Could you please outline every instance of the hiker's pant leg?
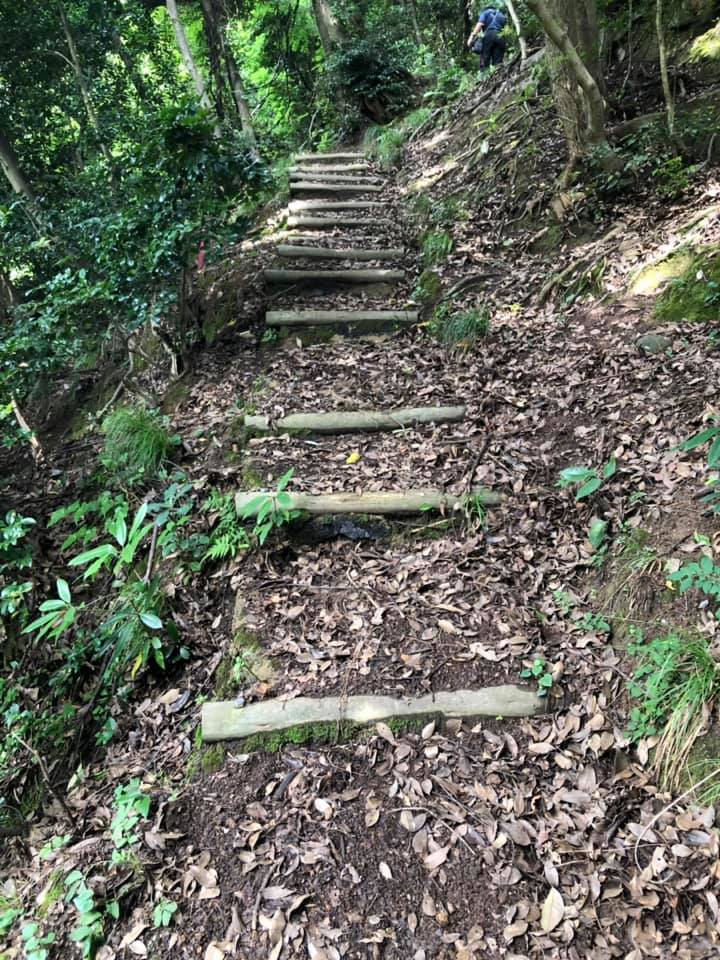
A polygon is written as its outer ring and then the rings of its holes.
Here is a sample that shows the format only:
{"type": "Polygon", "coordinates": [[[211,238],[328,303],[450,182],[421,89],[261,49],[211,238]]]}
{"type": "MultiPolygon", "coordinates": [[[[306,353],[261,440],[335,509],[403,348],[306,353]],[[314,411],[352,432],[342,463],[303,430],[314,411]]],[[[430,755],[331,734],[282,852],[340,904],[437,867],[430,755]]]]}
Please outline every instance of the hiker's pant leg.
{"type": "Polygon", "coordinates": [[[480,69],[486,69],[493,63],[492,56],[493,47],[497,39],[497,31],[491,29],[484,32],[483,37],[481,54],[480,59],[480,69]]]}
{"type": "Polygon", "coordinates": [[[505,38],[501,36],[497,36],[491,52],[492,62],[494,65],[498,65],[502,64],[505,56],[507,45],[505,38]]]}

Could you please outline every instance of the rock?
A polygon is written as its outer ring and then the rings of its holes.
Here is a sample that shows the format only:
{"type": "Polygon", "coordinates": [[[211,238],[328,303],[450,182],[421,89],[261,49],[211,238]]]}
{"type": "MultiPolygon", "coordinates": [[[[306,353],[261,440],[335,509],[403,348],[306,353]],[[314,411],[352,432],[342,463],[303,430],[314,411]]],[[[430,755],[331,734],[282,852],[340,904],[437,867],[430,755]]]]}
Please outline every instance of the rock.
{"type": "Polygon", "coordinates": [[[636,342],[639,351],[647,356],[653,356],[665,353],[672,348],[672,339],[664,335],[650,333],[639,337],[636,342]]]}

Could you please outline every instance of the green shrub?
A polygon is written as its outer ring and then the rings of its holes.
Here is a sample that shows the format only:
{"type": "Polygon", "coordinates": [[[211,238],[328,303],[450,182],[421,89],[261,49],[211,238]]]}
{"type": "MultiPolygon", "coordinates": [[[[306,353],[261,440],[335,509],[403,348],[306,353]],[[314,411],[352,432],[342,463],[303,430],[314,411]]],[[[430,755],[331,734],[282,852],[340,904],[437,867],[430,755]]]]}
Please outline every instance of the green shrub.
{"type": "Polygon", "coordinates": [[[447,304],[439,307],[431,324],[431,331],[439,340],[448,345],[469,347],[487,335],[490,327],[490,314],[488,308],[478,308],[460,312],[456,311],[451,305],[447,304]]]}
{"type": "Polygon", "coordinates": [[[153,478],[179,440],[169,432],[167,418],[162,416],[156,411],[130,407],[119,407],[105,418],[102,428],[105,438],[105,446],[102,461],[106,468],[119,479],[129,484],[142,482],[153,478]]]}

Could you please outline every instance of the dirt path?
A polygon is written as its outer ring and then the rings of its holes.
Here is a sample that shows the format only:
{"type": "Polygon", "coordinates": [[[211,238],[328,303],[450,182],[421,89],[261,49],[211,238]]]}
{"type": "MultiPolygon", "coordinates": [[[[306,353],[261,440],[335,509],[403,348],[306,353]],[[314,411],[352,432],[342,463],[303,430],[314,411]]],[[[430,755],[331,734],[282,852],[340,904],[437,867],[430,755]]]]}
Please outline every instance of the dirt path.
{"type": "MultiPolygon", "coordinates": [[[[570,463],[604,463],[614,451],[621,459],[621,483],[643,489],[646,513],[662,524],[670,490],[686,469],[664,455],[688,415],[712,396],[704,338],[699,331],[677,330],[678,355],[648,359],[637,352],[638,313],[620,306],[567,319],[528,311],[499,316],[487,343],[471,354],[445,352],[425,337],[404,333],[381,343],[349,339],[280,350],[269,360],[256,412],[273,417],[294,411],[462,402],[469,406],[466,422],[391,434],[328,438],[278,436],[251,447],[253,472],[270,480],[293,466],[295,488],[309,492],[432,485],[460,493],[474,480],[508,492],[506,504],[480,524],[369,541],[291,542],[250,558],[232,579],[245,604],[247,623],[277,667],[271,696],[427,692],[517,680],[521,669],[538,656],[545,659],[568,705],[544,719],[514,723],[497,721],[395,734],[388,728],[346,745],[285,747],[278,756],[236,755],[185,795],[177,812],[195,857],[205,857],[217,874],[220,895],[187,910],[173,955],[194,958],[212,941],[222,955],[375,958],[607,957],[653,955],[681,916],[687,932],[672,934],[691,951],[715,935],[704,923],[700,890],[681,907],[661,899],[667,871],[697,877],[718,855],[707,814],[668,813],[652,831],[642,832],[658,805],[651,780],[623,734],[624,681],[620,658],[580,584],[591,552],[585,536],[593,514],[556,489],[558,471],[570,463]],[[571,614],[560,610],[556,590],[570,597],[571,614]]],[[[388,307],[386,296],[331,295],[305,291],[303,305],[388,307]]],[[[638,522],[609,490],[605,507],[618,524],[638,522]]],[[[354,233],[352,243],[400,243],[398,227],[379,236],[354,233]]],[[[277,309],[298,309],[298,294],[278,298],[277,309]]],[[[406,284],[389,303],[405,307],[406,284]]]]}

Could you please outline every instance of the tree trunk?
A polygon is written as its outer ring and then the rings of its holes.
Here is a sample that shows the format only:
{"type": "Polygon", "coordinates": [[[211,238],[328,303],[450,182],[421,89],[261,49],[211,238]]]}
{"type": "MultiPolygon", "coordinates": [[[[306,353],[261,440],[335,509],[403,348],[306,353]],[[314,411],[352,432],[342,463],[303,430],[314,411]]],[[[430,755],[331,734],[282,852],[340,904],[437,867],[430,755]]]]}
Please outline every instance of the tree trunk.
{"type": "MultiPolygon", "coordinates": [[[[174,30],[177,45],[184,64],[192,79],[199,100],[203,108],[210,113],[214,112],[213,107],[207,91],[206,83],[194,59],[179,13],[176,0],[166,0],[166,9],[174,30]]],[[[221,132],[216,122],[214,132],[216,138],[220,136],[221,132]]]]}
{"type": "Polygon", "coordinates": [[[405,0],[404,6],[411,20],[416,41],[420,47],[423,43],[423,39],[419,21],[416,0],[405,0]]]}
{"type": "Polygon", "coordinates": [[[656,28],[662,84],[666,107],[668,132],[671,140],[674,136],[675,128],[675,106],[669,78],[667,51],[665,39],[663,20],[663,0],[656,0],[656,28]]]}
{"type": "Polygon", "coordinates": [[[554,0],[554,6],[558,11],[557,16],[546,0],[527,0],[529,6],[539,19],[548,39],[559,55],[550,58],[555,98],[569,145],[572,164],[577,157],[585,153],[589,145],[599,146],[607,143],[605,127],[605,105],[598,80],[585,63],[585,56],[597,70],[598,62],[586,47],[589,37],[587,24],[591,19],[596,0],[588,0],[579,10],[574,0],[554,0]],[[569,35],[568,28],[573,31],[573,38],[569,35]]]}
{"type": "MultiPolygon", "coordinates": [[[[486,506],[498,506],[504,501],[501,495],[483,488],[471,490],[468,497],[460,497],[437,490],[426,489],[357,493],[333,493],[322,495],[314,495],[286,492],[289,504],[288,509],[304,511],[314,516],[350,514],[365,514],[398,516],[419,514],[431,511],[449,514],[456,510],[464,510],[473,502],[486,506]]],[[[238,516],[248,519],[257,516],[265,498],[274,498],[274,491],[250,491],[235,494],[235,505],[238,516]]]]}
{"type": "Polygon", "coordinates": [[[224,115],[223,93],[226,84],[224,74],[221,68],[221,57],[219,31],[212,0],[201,0],[204,29],[208,50],[208,56],[215,87],[215,107],[218,117],[223,121],[224,115]]]}
{"type": "Polygon", "coordinates": [[[345,42],[345,37],[342,29],[327,0],[313,0],[313,10],[322,46],[326,56],[330,56],[339,47],[345,42]]]}
{"type": "Polygon", "coordinates": [[[90,124],[94,131],[101,151],[106,162],[111,170],[113,165],[111,151],[103,139],[99,119],[92,100],[89,86],[83,72],[78,50],[62,0],[58,1],[58,6],[66,42],[70,58],[69,62],[73,69],[90,124]]]}
{"type": "Polygon", "coordinates": [[[25,197],[30,200],[34,200],[35,196],[31,187],[20,167],[13,146],[4,133],[0,129],[0,164],[14,192],[25,197]]]}
{"type": "Polygon", "coordinates": [[[509,14],[514,26],[518,39],[522,61],[527,60],[527,42],[523,25],[517,13],[513,0],[506,0],[506,6],[509,14]]]}
{"type": "Polygon", "coordinates": [[[218,41],[219,49],[225,62],[233,99],[240,121],[242,130],[247,140],[253,155],[257,156],[257,140],[251,113],[240,71],[227,38],[226,29],[226,19],[223,12],[218,12],[216,0],[202,0],[204,10],[208,11],[206,15],[212,19],[218,41]]]}

